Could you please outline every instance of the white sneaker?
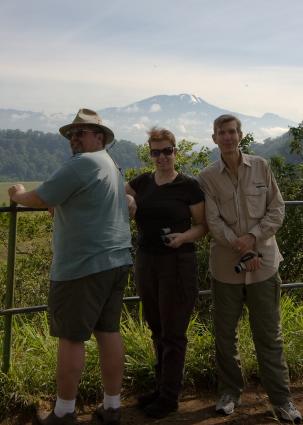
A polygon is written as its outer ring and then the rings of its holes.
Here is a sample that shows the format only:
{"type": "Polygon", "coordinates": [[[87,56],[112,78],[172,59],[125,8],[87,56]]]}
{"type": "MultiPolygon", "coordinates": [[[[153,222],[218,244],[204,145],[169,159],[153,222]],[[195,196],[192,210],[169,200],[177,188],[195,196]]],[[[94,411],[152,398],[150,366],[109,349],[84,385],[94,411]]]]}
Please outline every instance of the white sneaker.
{"type": "Polygon", "coordinates": [[[234,412],[234,408],[240,405],[240,400],[229,394],[223,394],[218,401],[216,405],[216,412],[226,414],[224,415],[229,415],[233,413],[234,412]]]}
{"type": "Polygon", "coordinates": [[[302,420],[302,418],[301,414],[297,409],[293,402],[289,401],[284,404],[280,406],[273,406],[274,411],[277,416],[282,419],[291,422],[295,424],[300,424],[302,420]]]}

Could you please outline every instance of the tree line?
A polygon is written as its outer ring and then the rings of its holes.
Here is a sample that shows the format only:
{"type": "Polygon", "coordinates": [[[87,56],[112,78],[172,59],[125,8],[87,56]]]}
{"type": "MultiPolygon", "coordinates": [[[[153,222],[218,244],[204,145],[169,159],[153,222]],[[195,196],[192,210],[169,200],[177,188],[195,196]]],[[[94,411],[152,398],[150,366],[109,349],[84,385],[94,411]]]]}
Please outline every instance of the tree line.
{"type": "MultiPolygon", "coordinates": [[[[71,154],[68,141],[59,134],[47,133],[29,130],[25,132],[18,130],[0,130],[0,181],[41,181],[47,178],[69,158],[71,154]]],[[[137,153],[137,145],[129,141],[124,140],[120,140],[111,145],[109,149],[109,153],[122,170],[134,167],[140,167],[140,162],[137,153]]]]}
{"type": "MultiPolygon", "coordinates": [[[[38,131],[29,130],[25,132],[18,130],[0,130],[0,181],[40,181],[44,180],[60,167],[64,161],[68,159],[70,155],[69,143],[59,134],[49,133],[45,133],[38,131]]],[[[294,129],[295,134],[291,134],[291,130],[279,137],[274,139],[266,139],[263,144],[254,142],[252,134],[250,141],[250,146],[254,153],[262,156],[266,158],[270,158],[274,156],[281,156],[287,163],[294,164],[299,164],[302,160],[298,150],[291,151],[291,145],[296,134],[300,138],[300,126],[294,129]]],[[[120,140],[111,145],[108,151],[120,168],[124,171],[131,168],[140,168],[143,163],[138,154],[138,146],[130,141],[120,140]]],[[[210,151],[210,159],[213,160],[217,158],[218,154],[218,150],[214,149],[210,151]]]]}

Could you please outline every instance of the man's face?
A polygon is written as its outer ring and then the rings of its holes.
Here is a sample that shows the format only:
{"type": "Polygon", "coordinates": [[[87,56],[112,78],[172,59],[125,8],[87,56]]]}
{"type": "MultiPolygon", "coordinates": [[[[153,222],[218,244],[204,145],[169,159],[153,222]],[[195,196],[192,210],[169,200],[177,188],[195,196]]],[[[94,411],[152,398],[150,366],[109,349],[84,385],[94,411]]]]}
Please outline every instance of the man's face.
{"type": "Polygon", "coordinates": [[[219,128],[217,128],[213,136],[213,140],[218,146],[222,154],[226,154],[227,155],[232,154],[238,152],[238,146],[242,138],[242,132],[239,133],[237,129],[237,122],[233,120],[222,124],[219,128]]]}
{"type": "Polygon", "coordinates": [[[103,145],[102,140],[103,142],[103,134],[97,133],[93,130],[88,128],[78,128],[70,131],[68,138],[70,142],[71,149],[73,154],[89,152],[94,152],[102,149],[103,145]]]}

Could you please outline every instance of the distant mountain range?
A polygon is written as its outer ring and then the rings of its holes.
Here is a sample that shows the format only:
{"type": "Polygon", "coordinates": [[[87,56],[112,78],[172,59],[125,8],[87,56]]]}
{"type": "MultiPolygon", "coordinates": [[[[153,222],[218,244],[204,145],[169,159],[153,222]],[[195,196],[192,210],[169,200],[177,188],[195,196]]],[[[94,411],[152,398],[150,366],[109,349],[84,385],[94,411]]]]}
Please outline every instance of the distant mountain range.
{"type": "MultiPolygon", "coordinates": [[[[266,113],[261,117],[251,116],[217,107],[206,102],[202,98],[189,94],[182,94],[178,95],[161,95],[148,98],[123,107],[114,107],[99,110],[103,122],[114,130],[117,139],[126,139],[141,145],[147,139],[146,132],[154,125],[167,128],[174,132],[178,140],[185,139],[208,146],[213,147],[211,139],[213,119],[222,114],[233,113],[242,120],[244,133],[252,132],[256,141],[260,142],[269,137],[274,138],[288,131],[289,126],[295,126],[299,123],[272,113],[266,113]]],[[[48,115],[42,112],[22,111],[10,109],[0,109],[0,129],[18,129],[24,131],[31,129],[46,132],[57,133],[59,127],[72,121],[77,110],[70,114],[57,113],[48,115]]],[[[83,107],[89,107],[89,105],[79,105],[83,107]]]]}

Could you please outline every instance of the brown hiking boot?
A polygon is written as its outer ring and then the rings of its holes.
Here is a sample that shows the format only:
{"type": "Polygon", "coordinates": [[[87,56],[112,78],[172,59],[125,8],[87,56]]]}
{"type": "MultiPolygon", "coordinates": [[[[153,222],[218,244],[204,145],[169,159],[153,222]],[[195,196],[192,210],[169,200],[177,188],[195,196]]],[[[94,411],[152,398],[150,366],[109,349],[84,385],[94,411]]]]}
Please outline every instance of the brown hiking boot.
{"type": "Polygon", "coordinates": [[[33,424],[48,425],[79,425],[79,423],[77,420],[75,412],[73,413],[68,413],[61,418],[57,417],[53,410],[51,413],[44,411],[38,413],[37,414],[35,422],[33,420],[33,424]]]}
{"type": "Polygon", "coordinates": [[[103,403],[96,408],[95,415],[99,420],[100,418],[102,425],[120,425],[121,413],[121,409],[119,408],[116,409],[112,408],[104,409],[103,403]]]}

